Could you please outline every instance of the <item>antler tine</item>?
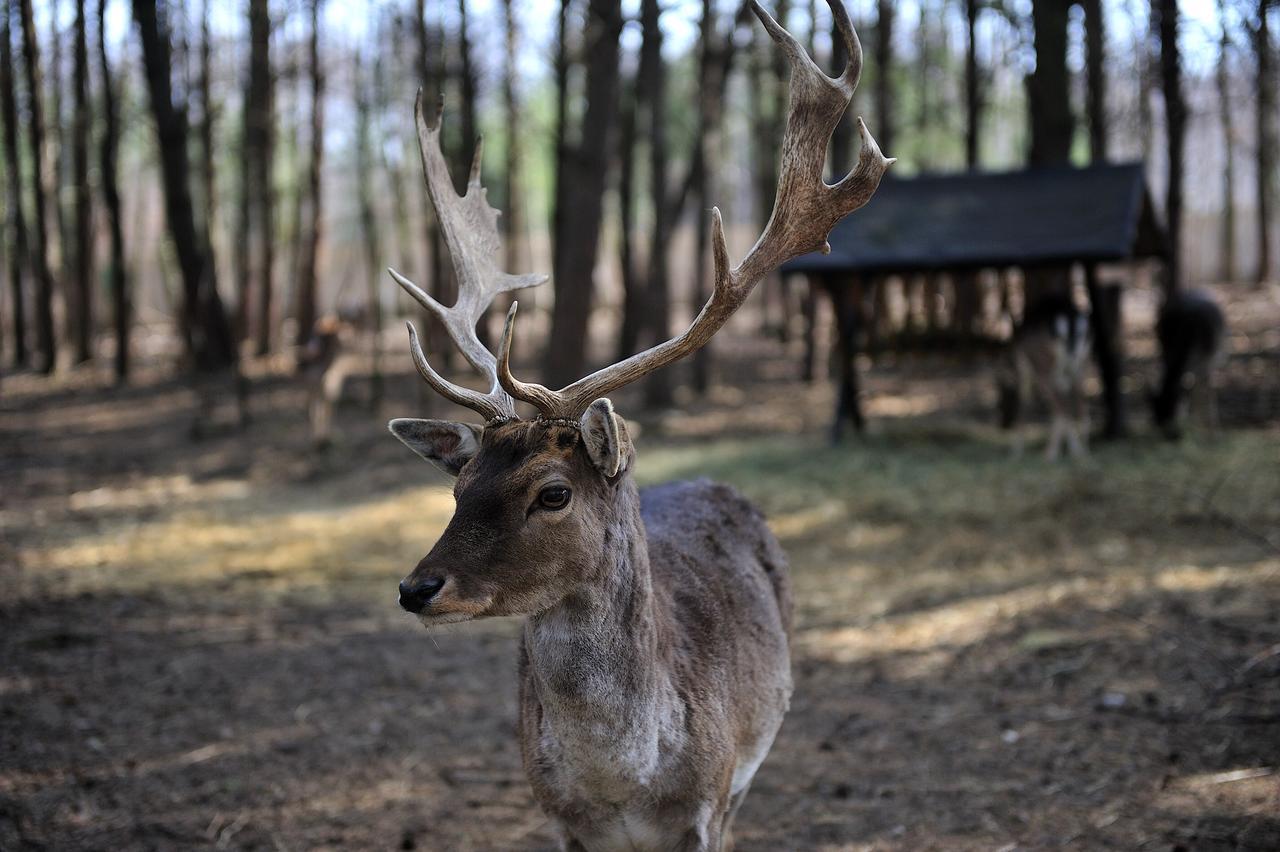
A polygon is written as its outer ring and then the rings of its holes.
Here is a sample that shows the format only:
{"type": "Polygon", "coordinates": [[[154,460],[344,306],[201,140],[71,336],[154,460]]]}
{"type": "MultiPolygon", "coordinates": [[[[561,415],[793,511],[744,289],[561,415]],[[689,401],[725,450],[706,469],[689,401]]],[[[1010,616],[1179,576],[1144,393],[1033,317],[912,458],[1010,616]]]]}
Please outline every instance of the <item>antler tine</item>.
{"type": "Polygon", "coordinates": [[[411,323],[409,327],[411,355],[420,374],[434,390],[454,402],[471,408],[489,419],[514,417],[514,402],[498,382],[496,357],[477,338],[476,325],[497,295],[541,284],[547,280],[546,274],[511,275],[497,267],[501,246],[497,227],[498,211],[489,206],[480,178],[483,140],[478,138],[464,196],[456,193],[439,143],[443,101],[439,101],[430,121],[425,113],[423,93],[419,90],[415,104],[415,119],[421,157],[428,194],[453,261],[458,283],[458,301],[448,308],[394,269],[388,270],[395,282],[444,325],[451,339],[469,363],[489,381],[489,393],[481,393],[450,383],[430,366],[411,323]]]}
{"type": "Polygon", "coordinates": [[[439,375],[430,365],[420,344],[416,329],[411,321],[407,321],[411,355],[417,371],[433,390],[452,402],[470,408],[480,414],[488,421],[513,416],[515,410],[508,399],[505,405],[491,393],[486,394],[453,384],[439,375]]]}
{"type": "Polygon", "coordinates": [[[830,79],[791,35],[754,0],[750,7],[788,59],[791,68],[790,97],[773,212],[759,239],[738,266],[731,269],[720,210],[712,209],[712,228],[715,281],[713,293],[685,333],[594,373],[558,391],[516,381],[507,366],[514,310],[510,311],[499,361],[499,381],[511,396],[535,405],[545,417],[570,418],[579,416],[593,400],[684,357],[705,345],[739,308],[762,278],[791,258],[813,251],[830,252],[826,237],[837,222],[869,201],[893,160],[885,157],[860,118],[858,124],[862,145],[856,167],[834,186],[822,179],[829,139],[851,99],[862,69],[862,48],[841,0],[827,0],[850,59],[840,77],[830,79]]]}

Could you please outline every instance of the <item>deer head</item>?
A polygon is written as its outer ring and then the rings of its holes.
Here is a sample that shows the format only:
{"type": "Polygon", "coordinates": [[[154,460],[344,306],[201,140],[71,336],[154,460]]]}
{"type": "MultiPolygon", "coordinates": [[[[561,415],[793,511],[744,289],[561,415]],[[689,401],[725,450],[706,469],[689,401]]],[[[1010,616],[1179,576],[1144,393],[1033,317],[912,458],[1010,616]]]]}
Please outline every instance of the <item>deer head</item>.
{"type": "Polygon", "coordinates": [[[410,322],[410,354],[422,378],[441,395],[482,415],[484,426],[433,420],[396,419],[389,429],[416,453],[455,478],[456,513],[436,545],[400,585],[400,604],[430,625],[491,615],[530,614],[551,606],[598,570],[620,491],[635,489],[629,474],[635,456],[624,423],[604,396],[703,347],[747,298],[756,284],[788,259],[813,251],[829,252],[826,236],[839,220],[868,202],[890,164],[859,118],[861,149],[855,169],[834,185],[822,179],[829,139],[855,92],[862,65],[861,46],[841,0],[828,0],[850,61],[838,78],[827,77],[786,30],[752,0],[752,10],[787,57],[791,68],[790,99],[773,213],[757,242],[737,266],[731,266],[718,208],[712,214],[715,285],[710,299],[684,333],[557,390],[519,381],[511,373],[510,356],[517,303],[511,305],[496,358],[478,341],[475,324],[499,293],[543,283],[545,275],[515,276],[498,270],[497,212],[489,206],[479,180],[479,143],[465,196],[455,194],[439,145],[439,108],[433,123],[425,121],[420,94],[415,114],[427,187],[456,269],[459,286],[458,303],[448,309],[392,269],[390,274],[411,296],[441,320],[468,362],[488,380],[490,390],[485,394],[452,384],[431,368],[410,322]],[[535,420],[520,420],[514,402],[530,403],[539,413],[535,420]]]}

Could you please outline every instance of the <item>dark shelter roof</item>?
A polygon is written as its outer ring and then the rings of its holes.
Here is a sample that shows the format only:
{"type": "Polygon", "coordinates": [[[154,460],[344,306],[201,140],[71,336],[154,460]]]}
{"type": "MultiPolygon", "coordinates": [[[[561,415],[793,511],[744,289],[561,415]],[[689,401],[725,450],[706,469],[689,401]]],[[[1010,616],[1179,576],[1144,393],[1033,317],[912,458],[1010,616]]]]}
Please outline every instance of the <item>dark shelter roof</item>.
{"type": "Polygon", "coordinates": [[[806,254],[784,265],[783,272],[832,273],[883,273],[1014,266],[1041,266],[1075,262],[1102,262],[1164,255],[1165,238],[1154,214],[1140,163],[1082,168],[1042,168],[1016,172],[931,175],[899,179],[886,177],[870,203],[837,224],[830,237],[831,254],[806,254]]]}

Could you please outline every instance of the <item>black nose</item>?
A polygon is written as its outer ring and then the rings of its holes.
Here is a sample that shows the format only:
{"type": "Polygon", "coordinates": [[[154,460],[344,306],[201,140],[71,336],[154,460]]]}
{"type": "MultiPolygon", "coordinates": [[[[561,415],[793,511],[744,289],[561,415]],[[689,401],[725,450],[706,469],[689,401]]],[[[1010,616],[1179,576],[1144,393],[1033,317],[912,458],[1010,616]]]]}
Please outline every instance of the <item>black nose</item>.
{"type": "Polygon", "coordinates": [[[402,581],[399,585],[399,604],[404,610],[415,614],[420,613],[443,586],[445,582],[443,578],[431,578],[411,585],[406,581],[402,581]]]}

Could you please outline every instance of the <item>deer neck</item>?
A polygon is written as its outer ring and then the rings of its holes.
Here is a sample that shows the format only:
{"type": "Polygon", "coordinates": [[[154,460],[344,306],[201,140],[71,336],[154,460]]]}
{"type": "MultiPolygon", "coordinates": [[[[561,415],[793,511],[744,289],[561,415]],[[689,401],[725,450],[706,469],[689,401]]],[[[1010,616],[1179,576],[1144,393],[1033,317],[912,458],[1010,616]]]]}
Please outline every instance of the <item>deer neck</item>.
{"type": "Polygon", "coordinates": [[[529,618],[524,628],[529,684],[541,709],[540,739],[567,762],[592,775],[601,773],[643,783],[656,768],[659,755],[683,729],[683,710],[669,677],[667,629],[655,604],[644,525],[640,515],[638,490],[629,477],[619,485],[617,511],[606,526],[599,547],[595,577],[550,609],[529,618]]]}

